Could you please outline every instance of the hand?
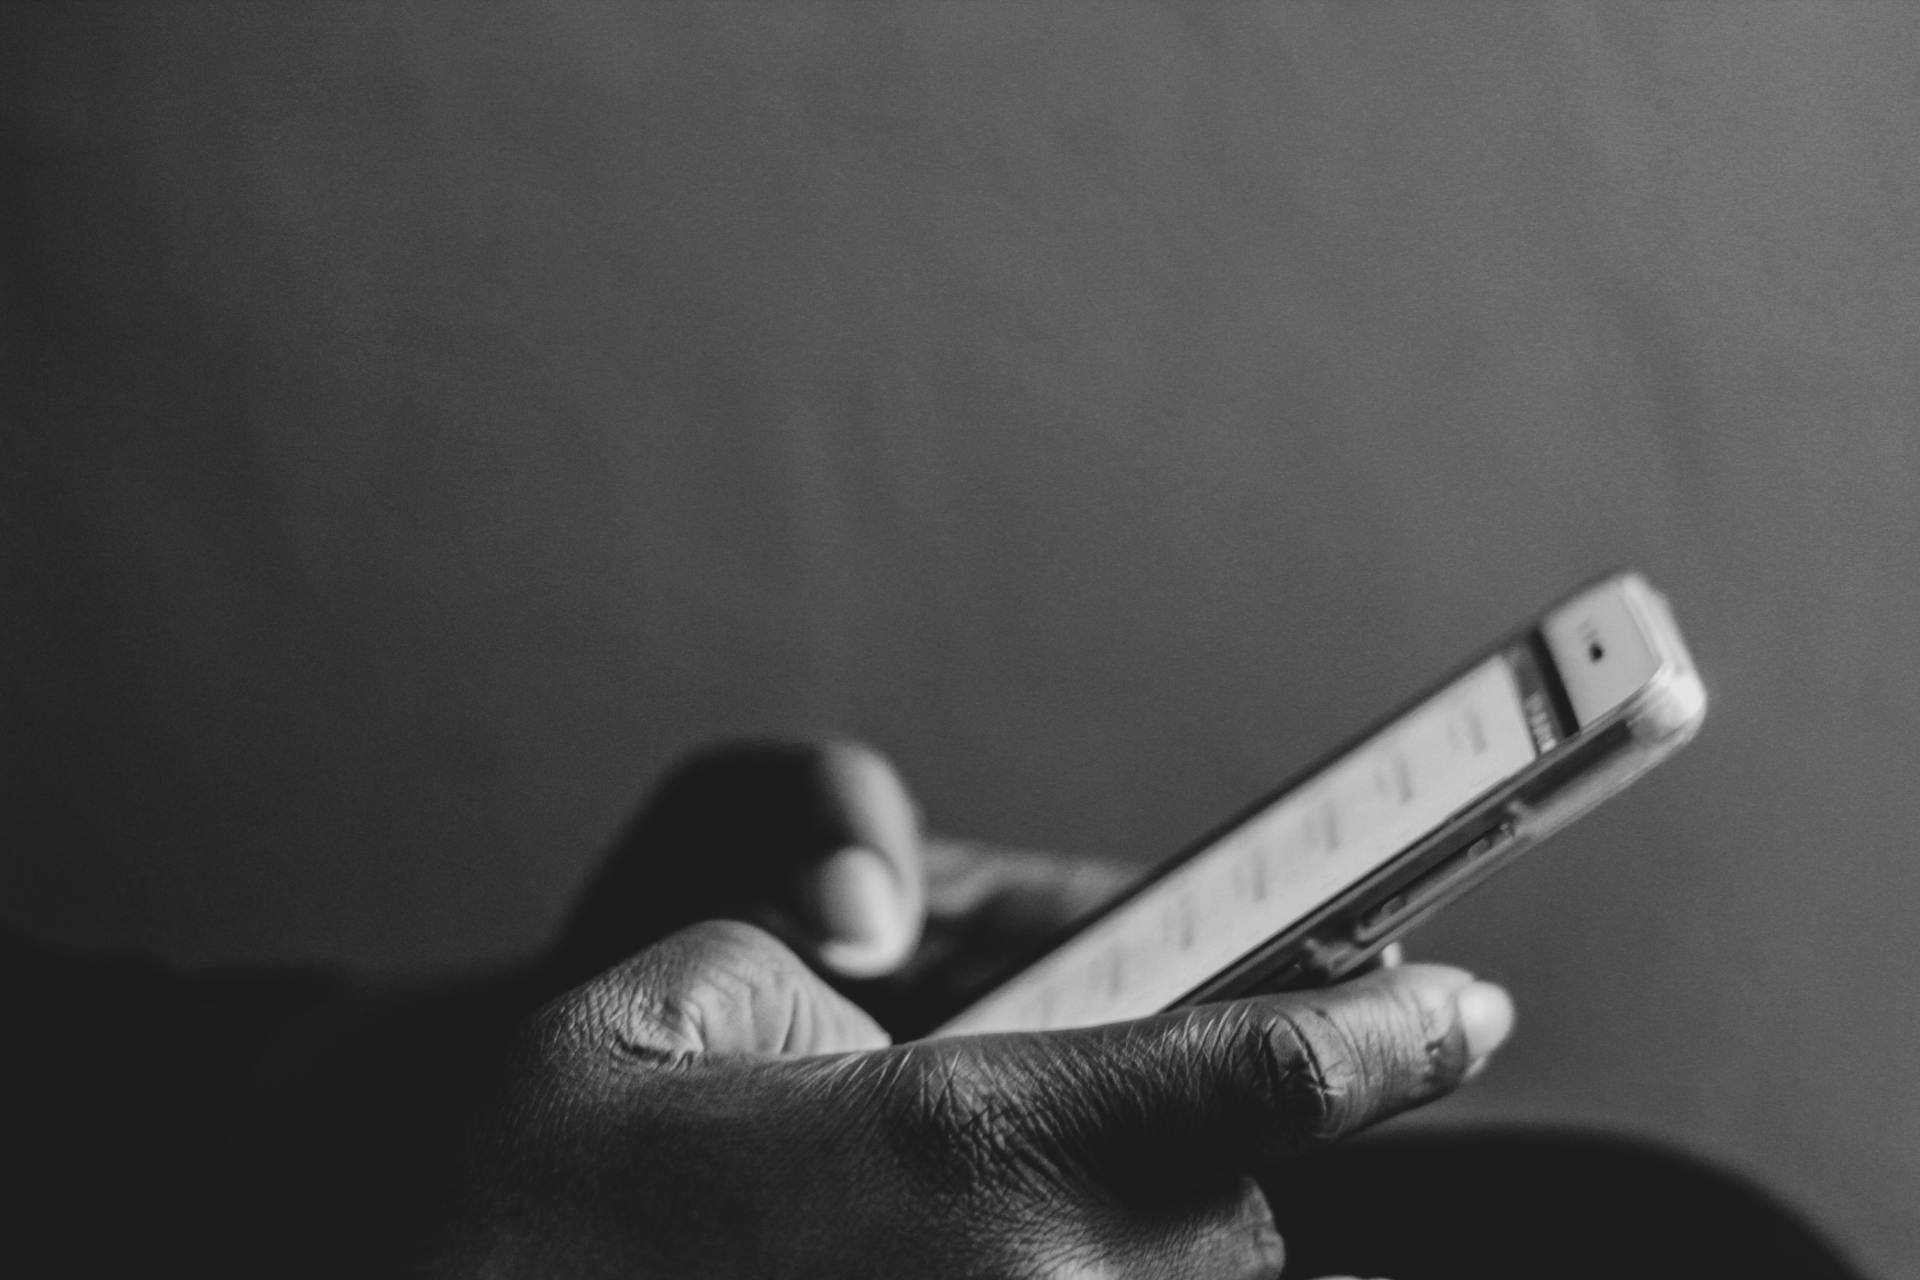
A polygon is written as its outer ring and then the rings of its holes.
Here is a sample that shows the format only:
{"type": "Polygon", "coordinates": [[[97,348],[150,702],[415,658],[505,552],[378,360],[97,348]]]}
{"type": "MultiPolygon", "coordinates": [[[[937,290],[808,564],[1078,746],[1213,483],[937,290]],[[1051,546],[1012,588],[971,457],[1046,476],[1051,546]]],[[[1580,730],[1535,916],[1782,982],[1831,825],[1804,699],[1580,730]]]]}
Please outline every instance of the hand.
{"type": "MultiPolygon", "coordinates": [[[[706,918],[753,922],[775,934],[896,1036],[925,1031],[993,983],[1006,966],[1128,887],[1136,873],[1101,859],[1015,849],[923,833],[918,808],[894,768],[876,751],[856,743],[732,742],[693,755],[672,770],[618,839],[586,889],[557,945],[545,986],[550,995],[585,980],[678,929],[706,918]]],[[[1389,967],[1400,960],[1397,943],[1376,963],[1389,967]]]]}
{"type": "Polygon", "coordinates": [[[891,1029],[928,1025],[931,1013],[957,1007],[1002,966],[1124,888],[1132,877],[1108,861],[1008,849],[924,834],[918,810],[896,771],[873,750],[854,743],[741,742],[701,751],[672,770],[618,839],[583,894],[554,951],[550,992],[573,986],[680,928],[705,919],[742,919],[772,932],[891,1029]]]}
{"type": "Polygon", "coordinates": [[[1268,1277],[1279,1274],[1283,1248],[1253,1173],[1454,1088],[1508,1034],[1512,1011],[1503,992],[1450,967],[1406,966],[1318,992],[1254,998],[1081,1031],[977,1037],[890,1046],[877,1026],[765,932],[741,923],[707,923],[682,931],[546,1006],[491,1068],[440,1159],[402,1257],[406,1274],[528,1276],[1039,1276],[1268,1277]]]}

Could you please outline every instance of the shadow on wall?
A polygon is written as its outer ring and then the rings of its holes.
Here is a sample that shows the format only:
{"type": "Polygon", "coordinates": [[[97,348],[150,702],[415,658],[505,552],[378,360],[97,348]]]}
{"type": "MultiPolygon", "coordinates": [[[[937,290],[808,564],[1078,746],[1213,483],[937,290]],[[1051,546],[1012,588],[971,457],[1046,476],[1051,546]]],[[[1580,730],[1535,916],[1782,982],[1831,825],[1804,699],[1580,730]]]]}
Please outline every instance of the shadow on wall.
{"type": "Polygon", "coordinates": [[[941,823],[1009,841],[1154,857],[1586,574],[1637,562],[1671,592],[1717,700],[1701,745],[1418,939],[1514,985],[1527,1018],[1509,1063],[1453,1115],[1575,1119],[1675,1135],[1779,1183],[1892,1274],[1920,1269],[1920,1025],[1908,959],[1920,684],[1904,645],[1920,628],[1913,333],[1920,332],[1911,14],[1803,7],[1426,10],[806,6],[788,11],[416,4],[375,8],[130,5],[0,15],[6,270],[0,560],[7,596],[3,900],[11,917],[51,936],[203,959],[324,956],[411,969],[532,946],[651,773],[689,744],[738,730],[856,731],[894,751],[941,823]]]}

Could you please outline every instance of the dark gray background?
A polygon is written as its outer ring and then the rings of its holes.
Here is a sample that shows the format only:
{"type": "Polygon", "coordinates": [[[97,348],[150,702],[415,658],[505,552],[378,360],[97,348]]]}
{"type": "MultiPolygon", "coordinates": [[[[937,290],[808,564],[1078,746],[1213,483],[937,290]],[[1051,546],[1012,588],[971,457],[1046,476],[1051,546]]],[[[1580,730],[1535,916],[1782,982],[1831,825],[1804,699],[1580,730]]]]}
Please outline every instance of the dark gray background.
{"type": "Polygon", "coordinates": [[[1917,21],[1906,6],[729,6],[467,3],[10,5],[0,15],[0,590],[1,897],[7,917],[55,939],[145,947],[186,961],[325,956],[408,970],[502,956],[535,946],[650,774],[688,745],[737,730],[851,731],[893,752],[943,826],[1011,841],[1149,859],[1304,761],[1581,577],[1633,562],[1670,591],[1717,701],[1692,751],[1416,940],[1514,986],[1524,1019],[1512,1052],[1448,1116],[1571,1119],[1669,1136],[1766,1177],[1892,1274],[1920,1271],[1920,1011],[1912,947],[1920,713],[1916,401],[1920,374],[1917,21]]]}

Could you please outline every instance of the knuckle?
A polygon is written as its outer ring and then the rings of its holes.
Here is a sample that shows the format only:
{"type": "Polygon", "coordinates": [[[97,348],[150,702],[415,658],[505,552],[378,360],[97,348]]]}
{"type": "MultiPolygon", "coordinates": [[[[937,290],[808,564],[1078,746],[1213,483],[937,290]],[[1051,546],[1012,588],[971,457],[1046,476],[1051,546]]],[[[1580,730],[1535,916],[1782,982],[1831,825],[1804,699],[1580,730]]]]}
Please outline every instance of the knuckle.
{"type": "Polygon", "coordinates": [[[596,1022],[608,1031],[607,1037],[620,1057],[659,1063],[674,1062],[696,1052],[705,1041],[709,1005],[703,993],[645,987],[633,991],[601,1012],[596,1022]]]}
{"type": "Polygon", "coordinates": [[[542,1015],[543,1034],[575,1044],[603,1046],[624,1057],[653,1062],[672,1061],[702,1050],[710,1027],[751,1006],[756,997],[783,1000],[798,977],[792,955],[766,932],[745,923],[717,920],[695,924],[646,949],[550,1006],[542,1015]]]}
{"type": "Polygon", "coordinates": [[[787,955],[785,948],[766,931],[750,924],[734,920],[714,919],[690,925],[660,945],[680,949],[686,962],[712,968],[735,970],[744,967],[773,967],[787,955]]]}
{"type": "Polygon", "coordinates": [[[1318,1005],[1284,1010],[1270,1019],[1247,1025],[1239,1047],[1268,1105],[1269,1113],[1289,1144],[1311,1145],[1334,1138],[1350,1128],[1362,1061],[1355,1040],[1343,1023],[1318,1005]]]}

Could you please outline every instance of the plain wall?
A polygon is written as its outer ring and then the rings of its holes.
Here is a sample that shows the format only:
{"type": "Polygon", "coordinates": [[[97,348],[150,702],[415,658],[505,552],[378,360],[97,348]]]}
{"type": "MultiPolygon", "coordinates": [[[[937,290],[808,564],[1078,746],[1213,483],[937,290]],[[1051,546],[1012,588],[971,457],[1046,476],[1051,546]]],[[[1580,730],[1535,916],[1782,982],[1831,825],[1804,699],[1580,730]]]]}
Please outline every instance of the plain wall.
{"type": "Polygon", "coordinates": [[[1914,977],[1920,606],[1920,322],[1919,21],[1906,6],[633,5],[556,3],[10,5],[0,13],[0,768],[0,897],[6,917],[45,936],[200,960],[325,957],[416,970],[532,948],[652,773],[693,743],[737,731],[856,732],[894,753],[946,828],[1142,861],[1165,851],[1587,574],[1632,562],[1669,590],[1715,696],[1707,732],[1688,753],[1419,936],[1415,945],[1509,982],[1524,1021],[1500,1067],[1444,1115],[1585,1121],[1666,1136],[1762,1175],[1891,1275],[1920,1271],[1920,1004],[1914,977]]]}

